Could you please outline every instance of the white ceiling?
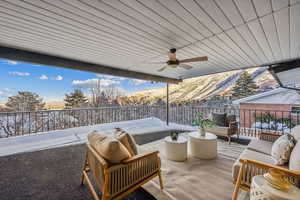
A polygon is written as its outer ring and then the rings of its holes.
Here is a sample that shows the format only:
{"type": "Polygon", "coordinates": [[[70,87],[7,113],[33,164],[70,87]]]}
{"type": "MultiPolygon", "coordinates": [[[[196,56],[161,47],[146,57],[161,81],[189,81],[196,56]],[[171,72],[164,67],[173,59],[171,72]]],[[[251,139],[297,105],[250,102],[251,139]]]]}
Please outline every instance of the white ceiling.
{"type": "Polygon", "coordinates": [[[300,57],[300,0],[145,0],[25,0],[0,0],[0,45],[74,59],[98,64],[102,64],[117,68],[179,79],[249,67],[271,62],[300,57]],[[144,61],[167,61],[166,51],[174,47],[178,49],[177,55],[179,59],[200,56],[208,56],[209,61],[195,64],[193,70],[187,70],[180,68],[174,69],[170,68],[162,72],[157,71],[162,65],[144,64],[144,61]]]}

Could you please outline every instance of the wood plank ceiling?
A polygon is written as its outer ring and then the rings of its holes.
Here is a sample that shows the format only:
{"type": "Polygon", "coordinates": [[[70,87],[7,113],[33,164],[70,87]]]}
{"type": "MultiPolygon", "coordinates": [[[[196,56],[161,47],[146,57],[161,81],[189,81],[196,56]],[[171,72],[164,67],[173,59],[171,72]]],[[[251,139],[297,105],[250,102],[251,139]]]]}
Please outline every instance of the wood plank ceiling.
{"type": "Polygon", "coordinates": [[[50,55],[58,56],[96,64],[170,78],[180,79],[261,65],[267,63],[300,57],[300,0],[0,0],[0,46],[12,47],[50,55]],[[190,70],[169,68],[161,73],[157,71],[162,65],[145,64],[145,61],[167,61],[166,52],[171,48],[178,48],[177,55],[179,59],[201,56],[208,56],[209,61],[193,64],[194,68],[190,70]]]}

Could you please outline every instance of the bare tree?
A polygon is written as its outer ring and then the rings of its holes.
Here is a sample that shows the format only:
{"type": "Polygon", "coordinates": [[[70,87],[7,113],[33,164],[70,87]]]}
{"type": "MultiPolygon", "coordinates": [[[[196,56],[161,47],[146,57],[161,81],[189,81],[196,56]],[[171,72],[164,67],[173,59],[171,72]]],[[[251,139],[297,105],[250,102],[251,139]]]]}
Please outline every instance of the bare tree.
{"type": "Polygon", "coordinates": [[[105,86],[102,84],[101,83],[101,79],[97,79],[89,88],[89,89],[91,92],[91,106],[96,107],[105,106],[109,105],[118,97],[123,95],[123,90],[122,92],[121,88],[116,87],[116,85],[112,84],[105,86]]]}
{"type": "Polygon", "coordinates": [[[94,84],[90,86],[89,90],[90,90],[92,94],[91,95],[91,106],[96,107],[100,107],[100,103],[101,87],[101,79],[97,79],[95,83],[94,84]]]}

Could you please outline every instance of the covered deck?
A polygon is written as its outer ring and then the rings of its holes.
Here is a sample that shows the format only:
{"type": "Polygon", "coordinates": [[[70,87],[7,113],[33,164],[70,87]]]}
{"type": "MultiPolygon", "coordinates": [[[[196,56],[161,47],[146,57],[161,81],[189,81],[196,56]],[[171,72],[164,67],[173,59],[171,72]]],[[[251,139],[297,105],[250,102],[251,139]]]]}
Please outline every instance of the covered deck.
{"type": "MultiPolygon", "coordinates": [[[[2,189],[0,193],[1,199],[50,199],[92,199],[87,187],[80,187],[80,178],[82,170],[82,165],[86,149],[85,143],[87,134],[92,130],[102,130],[110,133],[112,127],[116,125],[128,125],[129,121],[124,122],[105,124],[88,127],[80,127],[62,130],[58,131],[46,132],[35,135],[20,136],[4,139],[0,141],[1,162],[0,166],[2,170],[0,177],[0,185],[2,189]]],[[[166,158],[163,139],[158,139],[154,141],[146,143],[148,140],[146,136],[139,141],[146,144],[139,145],[139,151],[147,151],[160,150],[159,155],[162,161],[162,172],[165,188],[162,192],[159,188],[158,180],[154,180],[146,184],[125,198],[129,200],[134,199],[159,199],[163,200],[188,199],[230,199],[232,194],[233,188],[231,169],[234,162],[246,147],[247,141],[238,143],[233,143],[230,145],[225,141],[221,139],[218,140],[218,157],[211,161],[198,159],[189,156],[187,162],[179,162],[171,161],[166,158]]],[[[187,131],[193,130],[195,128],[171,123],[169,126],[173,129],[183,129],[187,131]]],[[[249,198],[248,193],[242,192],[239,199],[243,200],[249,198]]],[[[187,133],[181,133],[182,136],[187,137],[187,133]]],[[[144,120],[135,120],[134,124],[144,120]]]]}
{"type": "MultiPolygon", "coordinates": [[[[271,1],[245,0],[161,0],[79,1],[44,0],[40,1],[18,0],[12,1],[0,0],[0,58],[35,63],[40,67],[47,65],[104,74],[177,84],[184,79],[234,70],[240,70],[256,67],[267,67],[281,87],[298,88],[300,60],[300,0],[271,1]],[[191,63],[188,70],[173,64],[194,57],[208,57],[208,61],[191,63]],[[167,50],[177,48],[177,57],[173,54],[168,59],[167,50]],[[286,75],[288,69],[298,73],[286,75]],[[152,64],[157,61],[161,64],[152,64]]],[[[53,135],[49,133],[0,139],[1,148],[0,167],[0,199],[91,199],[90,193],[80,187],[80,175],[85,147],[86,135],[79,135],[87,130],[77,127],[68,132],[57,130],[53,135]]],[[[161,139],[152,143],[144,144],[141,148],[160,150],[165,190],[159,191],[155,180],[131,194],[127,199],[230,199],[233,189],[231,170],[234,161],[246,146],[236,143],[226,146],[218,139],[218,157],[211,161],[190,158],[184,163],[176,163],[165,159],[164,151],[161,139]]],[[[169,106],[167,101],[166,112],[166,121],[169,126],[169,106]]],[[[88,130],[94,129],[87,119],[88,130]]],[[[247,194],[242,194],[238,198],[248,198],[247,194]]],[[[6,113],[5,118],[9,123],[10,115],[6,113]]],[[[13,133],[23,133],[23,128],[13,133]]],[[[68,121],[71,125],[79,123],[68,121]]],[[[252,135],[257,135],[256,128],[252,135]]],[[[32,132],[30,124],[28,133],[32,132]]],[[[54,121],[54,130],[57,125],[54,121]]],[[[35,127],[38,133],[39,127],[35,127]]],[[[181,119],[187,121],[186,117],[181,119]]]]}

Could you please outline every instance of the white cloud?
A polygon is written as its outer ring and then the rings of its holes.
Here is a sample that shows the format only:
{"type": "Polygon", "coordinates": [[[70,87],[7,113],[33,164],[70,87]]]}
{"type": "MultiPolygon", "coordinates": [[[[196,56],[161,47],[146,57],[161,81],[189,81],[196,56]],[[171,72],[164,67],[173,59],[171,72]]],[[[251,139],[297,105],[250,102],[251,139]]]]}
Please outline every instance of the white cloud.
{"type": "Polygon", "coordinates": [[[2,99],[7,97],[11,95],[10,92],[11,94],[12,89],[8,88],[2,88],[4,89],[0,90],[0,98],[2,98],[2,99]]]}
{"type": "Polygon", "coordinates": [[[49,79],[47,75],[41,75],[39,78],[39,79],[44,80],[48,80],[49,79]]]}
{"type": "Polygon", "coordinates": [[[120,84],[120,82],[115,80],[105,79],[101,79],[93,78],[95,79],[79,80],[73,80],[71,85],[85,88],[89,88],[95,86],[98,82],[100,79],[100,86],[105,87],[107,87],[111,85],[116,85],[120,84]]]}
{"type": "Polygon", "coordinates": [[[60,75],[58,75],[54,77],[49,78],[48,76],[43,74],[43,75],[40,76],[39,79],[44,80],[48,80],[49,79],[58,81],[63,80],[63,77],[60,75]]]}
{"type": "Polygon", "coordinates": [[[8,72],[9,74],[19,76],[28,76],[31,74],[27,72],[23,72],[13,71],[12,72],[8,72]]]}
{"type": "Polygon", "coordinates": [[[4,88],[3,90],[6,92],[10,92],[12,90],[9,88],[4,88]]]}
{"type": "Polygon", "coordinates": [[[135,86],[146,83],[148,81],[144,80],[136,79],[132,79],[131,81],[130,79],[130,84],[135,86]]]}
{"type": "Polygon", "coordinates": [[[123,80],[127,80],[128,78],[118,76],[106,75],[100,74],[96,74],[97,77],[101,79],[105,79],[116,80],[122,81],[123,80]]]}
{"type": "Polygon", "coordinates": [[[63,77],[60,75],[58,75],[55,77],[50,78],[53,80],[57,80],[58,81],[63,80],[63,77]]]}
{"type": "Polygon", "coordinates": [[[15,61],[8,60],[7,63],[7,64],[12,65],[17,65],[19,63],[15,61]]]}
{"type": "Polygon", "coordinates": [[[6,97],[10,95],[10,91],[12,90],[7,91],[9,90],[5,90],[9,88],[5,88],[2,90],[0,90],[0,97],[6,97]]]}

